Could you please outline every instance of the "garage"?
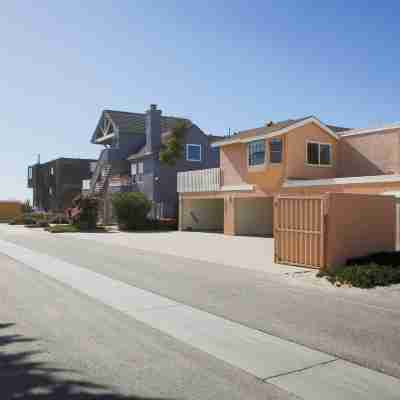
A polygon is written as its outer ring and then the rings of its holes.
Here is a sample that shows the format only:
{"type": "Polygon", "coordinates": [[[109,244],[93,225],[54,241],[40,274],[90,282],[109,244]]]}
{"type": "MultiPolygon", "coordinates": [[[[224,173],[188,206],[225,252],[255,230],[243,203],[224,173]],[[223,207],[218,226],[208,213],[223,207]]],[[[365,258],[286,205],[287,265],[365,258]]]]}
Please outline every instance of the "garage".
{"type": "Polygon", "coordinates": [[[267,236],[272,236],[273,232],[273,197],[265,197],[261,198],[239,198],[235,199],[235,213],[234,217],[235,225],[235,234],[240,235],[267,236]]]}
{"type": "Polygon", "coordinates": [[[221,198],[215,198],[211,199],[185,199],[181,200],[180,230],[210,231],[211,232],[223,232],[224,228],[224,200],[221,198]]]}

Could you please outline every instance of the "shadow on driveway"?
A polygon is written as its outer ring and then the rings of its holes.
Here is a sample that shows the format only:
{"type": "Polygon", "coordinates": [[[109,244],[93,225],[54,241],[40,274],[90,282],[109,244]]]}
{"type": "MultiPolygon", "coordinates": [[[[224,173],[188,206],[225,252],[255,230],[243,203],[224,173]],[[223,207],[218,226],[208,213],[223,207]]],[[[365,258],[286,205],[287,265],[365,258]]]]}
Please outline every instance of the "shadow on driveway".
{"type": "Polygon", "coordinates": [[[159,398],[149,398],[134,396],[127,396],[114,393],[111,388],[93,383],[84,380],[66,379],[56,376],[62,372],[79,373],[75,371],[48,367],[44,362],[33,361],[32,358],[36,358],[40,352],[32,351],[12,351],[6,347],[20,343],[31,343],[36,341],[36,339],[24,337],[20,335],[11,334],[5,334],[3,331],[14,326],[12,323],[0,323],[0,398],[3,400],[20,399],[35,400],[67,400],[167,400],[159,398]]]}

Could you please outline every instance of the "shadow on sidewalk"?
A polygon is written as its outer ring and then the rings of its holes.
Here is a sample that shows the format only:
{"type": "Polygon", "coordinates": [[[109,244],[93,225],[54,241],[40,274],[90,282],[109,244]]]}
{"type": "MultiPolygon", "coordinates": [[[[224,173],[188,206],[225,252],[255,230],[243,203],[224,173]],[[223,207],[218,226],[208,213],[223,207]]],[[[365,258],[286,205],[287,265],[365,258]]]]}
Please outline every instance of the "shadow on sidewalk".
{"type": "Polygon", "coordinates": [[[127,396],[115,393],[109,387],[89,382],[84,380],[63,378],[57,375],[62,373],[79,374],[77,371],[47,367],[45,362],[35,361],[42,352],[32,351],[20,351],[10,350],[10,347],[17,347],[21,344],[26,343],[33,343],[37,339],[30,338],[26,338],[20,335],[10,334],[5,334],[4,331],[15,326],[11,323],[0,323],[0,400],[20,399],[35,400],[93,400],[166,400],[166,399],[135,396],[127,396]]]}

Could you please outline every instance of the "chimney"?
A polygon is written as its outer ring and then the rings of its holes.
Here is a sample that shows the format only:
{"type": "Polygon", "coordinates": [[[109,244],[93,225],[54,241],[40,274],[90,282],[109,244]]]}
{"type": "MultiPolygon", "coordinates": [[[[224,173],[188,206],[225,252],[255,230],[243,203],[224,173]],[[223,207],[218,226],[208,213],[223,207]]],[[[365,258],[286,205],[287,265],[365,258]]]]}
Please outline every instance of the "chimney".
{"type": "Polygon", "coordinates": [[[161,110],[158,110],[156,104],[151,104],[149,109],[146,113],[145,122],[146,144],[146,152],[155,152],[159,150],[161,146],[161,110]]]}

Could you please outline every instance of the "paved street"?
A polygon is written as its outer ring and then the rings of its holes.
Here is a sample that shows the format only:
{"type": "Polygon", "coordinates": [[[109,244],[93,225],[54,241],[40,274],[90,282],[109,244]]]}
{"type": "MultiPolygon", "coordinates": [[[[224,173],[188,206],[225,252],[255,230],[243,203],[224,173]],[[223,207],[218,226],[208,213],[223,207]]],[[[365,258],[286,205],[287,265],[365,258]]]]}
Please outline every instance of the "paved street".
{"type": "MultiPolygon", "coordinates": [[[[70,381],[77,378],[84,381],[80,387],[89,396],[119,396],[130,395],[167,398],[275,398],[279,399],[300,398],[308,399],[331,398],[370,398],[395,399],[400,391],[400,381],[390,376],[400,377],[399,354],[399,298],[397,290],[382,298],[375,292],[339,292],[316,287],[297,286],[276,274],[135,249],[106,241],[114,235],[103,235],[100,242],[83,235],[50,235],[44,232],[2,226],[0,228],[0,266],[2,275],[0,294],[0,343],[6,354],[18,355],[22,351],[39,351],[26,358],[6,359],[13,369],[22,361],[33,364],[27,358],[32,357],[63,371],[49,381],[47,389],[59,387],[61,391],[75,393],[79,385],[70,381]]],[[[10,380],[7,387],[9,398],[16,389],[15,380],[10,380]]],[[[32,382],[32,374],[25,367],[22,378],[32,382]]],[[[0,374],[14,374],[3,366],[0,374]]]]}

